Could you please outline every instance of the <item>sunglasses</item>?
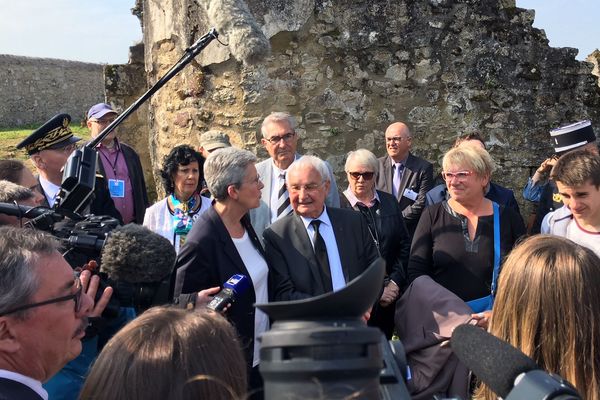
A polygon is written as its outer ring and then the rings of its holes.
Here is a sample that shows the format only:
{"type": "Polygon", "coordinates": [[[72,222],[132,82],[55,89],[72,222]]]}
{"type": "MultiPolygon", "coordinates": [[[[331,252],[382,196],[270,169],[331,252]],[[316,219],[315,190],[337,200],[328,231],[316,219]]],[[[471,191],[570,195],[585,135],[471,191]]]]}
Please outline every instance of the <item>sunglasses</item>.
{"type": "Polygon", "coordinates": [[[348,173],[354,180],[358,180],[361,177],[365,180],[367,181],[372,179],[373,178],[375,173],[373,172],[348,172],[348,173]]]}
{"type": "Polygon", "coordinates": [[[41,302],[33,303],[17,307],[9,310],[0,314],[0,317],[17,312],[23,311],[29,309],[51,304],[57,303],[65,301],[74,300],[75,304],[74,310],[77,314],[81,309],[81,303],[82,290],[83,290],[81,282],[78,276],[75,276],[75,285],[77,290],[76,293],[47,300],[41,302]]]}

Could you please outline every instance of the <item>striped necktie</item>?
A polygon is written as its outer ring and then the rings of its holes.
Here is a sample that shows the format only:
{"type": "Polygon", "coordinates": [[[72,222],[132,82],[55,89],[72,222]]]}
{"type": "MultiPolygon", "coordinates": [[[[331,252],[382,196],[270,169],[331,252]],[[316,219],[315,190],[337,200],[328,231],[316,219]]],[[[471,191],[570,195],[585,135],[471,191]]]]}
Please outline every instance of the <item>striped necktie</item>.
{"type": "Polygon", "coordinates": [[[282,179],[282,183],[279,189],[278,194],[277,218],[290,214],[292,210],[290,203],[289,194],[286,187],[285,172],[280,175],[282,179]]]}

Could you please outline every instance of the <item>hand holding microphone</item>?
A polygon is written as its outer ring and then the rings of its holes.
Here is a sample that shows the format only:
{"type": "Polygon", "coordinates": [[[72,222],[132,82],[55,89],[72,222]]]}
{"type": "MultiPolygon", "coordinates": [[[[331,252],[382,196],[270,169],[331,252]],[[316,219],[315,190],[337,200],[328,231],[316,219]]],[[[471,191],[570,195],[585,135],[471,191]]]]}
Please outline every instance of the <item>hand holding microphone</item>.
{"type": "MultiPolygon", "coordinates": [[[[235,274],[226,281],[223,285],[223,289],[218,292],[209,302],[206,306],[208,308],[218,312],[223,312],[236,301],[237,298],[249,288],[250,282],[245,275],[235,274]]],[[[216,288],[211,288],[204,291],[205,292],[211,291],[216,288]]],[[[202,292],[198,294],[198,300],[203,293],[202,292]]],[[[211,293],[206,293],[203,295],[207,295],[211,293]]]]}

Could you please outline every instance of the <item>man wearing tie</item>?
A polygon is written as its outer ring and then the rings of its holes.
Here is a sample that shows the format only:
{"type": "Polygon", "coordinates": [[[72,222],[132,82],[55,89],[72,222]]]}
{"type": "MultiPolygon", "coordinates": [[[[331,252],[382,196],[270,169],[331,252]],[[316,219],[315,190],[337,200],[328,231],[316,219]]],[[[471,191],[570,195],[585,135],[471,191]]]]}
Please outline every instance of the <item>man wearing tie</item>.
{"type": "Polygon", "coordinates": [[[401,122],[394,122],[386,130],[385,135],[387,156],[379,158],[379,173],[377,178],[376,189],[393,194],[398,200],[409,234],[413,235],[417,224],[426,202],[426,194],[433,186],[433,167],[431,163],[410,153],[412,142],[412,135],[407,125],[401,122]]]}
{"type": "MultiPolygon", "coordinates": [[[[261,128],[262,137],[261,142],[271,157],[255,165],[264,186],[261,192],[261,205],[257,208],[250,211],[251,222],[258,236],[261,237],[265,228],[278,219],[291,213],[292,209],[289,200],[289,194],[286,187],[286,171],[295,160],[302,156],[296,152],[298,140],[294,120],[289,114],[282,112],[273,112],[264,119],[261,128]]],[[[330,165],[326,164],[328,169],[328,178],[331,183],[326,200],[327,205],[334,207],[339,207],[339,195],[330,165]]]]}
{"type": "Polygon", "coordinates": [[[270,301],[285,301],[302,299],[341,289],[350,281],[362,273],[378,256],[376,248],[371,238],[365,221],[360,214],[352,210],[326,207],[325,200],[331,185],[328,175],[329,170],[325,162],[314,156],[303,156],[289,167],[287,173],[287,187],[291,204],[294,212],[276,221],[263,232],[267,262],[271,267],[269,272],[270,294],[270,301]]]}

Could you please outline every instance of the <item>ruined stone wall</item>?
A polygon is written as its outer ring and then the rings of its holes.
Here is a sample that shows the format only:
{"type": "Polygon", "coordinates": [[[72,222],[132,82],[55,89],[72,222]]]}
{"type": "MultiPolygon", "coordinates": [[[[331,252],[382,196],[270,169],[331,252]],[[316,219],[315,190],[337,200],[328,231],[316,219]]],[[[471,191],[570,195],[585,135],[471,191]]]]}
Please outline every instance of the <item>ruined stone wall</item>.
{"type": "Polygon", "coordinates": [[[596,48],[596,50],[586,57],[586,61],[592,64],[593,66],[592,74],[596,76],[598,79],[598,84],[600,87],[600,50],[596,48]]]}
{"type": "Polygon", "coordinates": [[[69,113],[76,122],[81,121],[88,109],[93,105],[104,100],[104,89],[102,72],[103,66],[99,64],[95,64],[62,60],[4,55],[0,55],[0,92],[2,98],[0,102],[0,127],[16,127],[31,124],[41,124],[57,113],[64,112],[69,113]]]}
{"type": "MultiPolygon", "coordinates": [[[[412,127],[414,152],[436,163],[458,135],[476,131],[482,133],[500,170],[493,178],[519,193],[531,169],[552,151],[547,131],[559,125],[585,118],[600,126],[600,90],[591,74],[591,64],[575,61],[576,49],[551,48],[543,31],[532,27],[534,12],[517,8],[513,0],[297,0],[247,0],[248,4],[270,39],[273,54],[259,66],[247,67],[228,57],[221,46],[214,42],[190,65],[152,98],[149,109],[151,159],[155,168],[168,150],[179,143],[197,144],[196,133],[208,129],[220,129],[230,134],[233,143],[265,156],[258,137],[260,121],[268,112],[284,110],[293,114],[299,122],[300,152],[320,155],[332,164],[343,188],[343,162],[347,151],[364,147],[384,156],[384,129],[393,121],[405,121],[412,127]]],[[[179,59],[184,49],[209,28],[204,14],[193,0],[167,0],[160,2],[142,0],[146,69],[149,81],[154,82],[179,59]]]]}

